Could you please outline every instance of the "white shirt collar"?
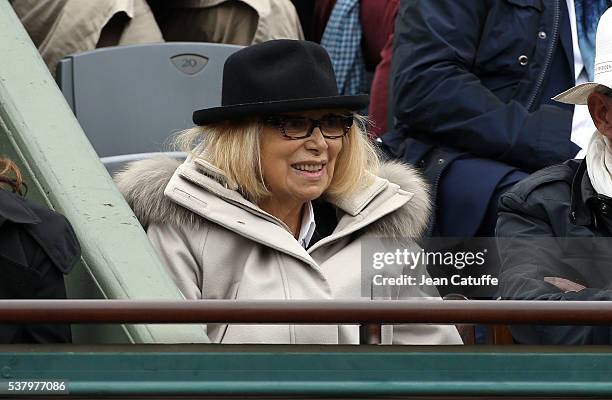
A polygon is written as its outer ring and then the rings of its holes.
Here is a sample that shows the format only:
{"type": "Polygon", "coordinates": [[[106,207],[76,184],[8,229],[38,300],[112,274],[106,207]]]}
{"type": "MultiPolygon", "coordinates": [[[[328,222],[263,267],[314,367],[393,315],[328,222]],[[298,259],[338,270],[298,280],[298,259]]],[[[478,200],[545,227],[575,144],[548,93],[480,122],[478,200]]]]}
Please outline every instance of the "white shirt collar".
{"type": "Polygon", "coordinates": [[[298,241],[303,248],[307,248],[311,240],[315,230],[316,225],[314,217],[314,210],[310,201],[305,204],[305,205],[302,217],[302,222],[300,230],[298,237],[298,241]]]}

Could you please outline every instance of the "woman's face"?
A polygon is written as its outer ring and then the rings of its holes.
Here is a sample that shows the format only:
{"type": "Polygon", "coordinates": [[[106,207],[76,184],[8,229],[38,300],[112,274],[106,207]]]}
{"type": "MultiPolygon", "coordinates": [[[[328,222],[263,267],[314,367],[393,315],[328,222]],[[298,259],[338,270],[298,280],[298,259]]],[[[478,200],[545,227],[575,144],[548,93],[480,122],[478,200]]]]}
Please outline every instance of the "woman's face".
{"type": "MultiPolygon", "coordinates": [[[[264,124],[260,145],[262,170],[264,181],[274,200],[288,206],[299,205],[319,197],[324,193],[331,183],[334,173],[335,163],[343,145],[343,138],[327,139],[323,137],[319,127],[315,127],[311,136],[301,139],[291,139],[284,137],[277,126],[264,124]]],[[[343,114],[337,111],[323,110],[283,114],[289,116],[299,116],[319,120],[325,116],[343,114]]]]}

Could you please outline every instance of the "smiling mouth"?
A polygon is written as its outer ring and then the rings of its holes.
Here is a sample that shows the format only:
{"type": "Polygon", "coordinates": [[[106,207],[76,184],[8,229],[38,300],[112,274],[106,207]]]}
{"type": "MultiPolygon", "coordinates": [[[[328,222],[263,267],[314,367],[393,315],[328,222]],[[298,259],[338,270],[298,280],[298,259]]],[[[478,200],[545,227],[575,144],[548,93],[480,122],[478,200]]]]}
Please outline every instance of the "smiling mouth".
{"type": "Polygon", "coordinates": [[[320,171],[325,167],[326,163],[315,163],[311,164],[307,163],[302,163],[298,164],[292,164],[291,167],[299,171],[306,172],[315,173],[320,171]]]}

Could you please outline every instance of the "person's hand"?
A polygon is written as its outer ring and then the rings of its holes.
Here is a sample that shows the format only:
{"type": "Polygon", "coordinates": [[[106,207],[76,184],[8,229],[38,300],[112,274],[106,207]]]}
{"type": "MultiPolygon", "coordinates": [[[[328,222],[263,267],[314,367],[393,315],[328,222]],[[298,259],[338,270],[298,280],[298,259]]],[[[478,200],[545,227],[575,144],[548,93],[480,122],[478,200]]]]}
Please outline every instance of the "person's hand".
{"type": "Polygon", "coordinates": [[[575,282],[563,278],[557,277],[544,277],[544,281],[553,285],[565,292],[578,292],[585,288],[585,286],[575,282]]]}

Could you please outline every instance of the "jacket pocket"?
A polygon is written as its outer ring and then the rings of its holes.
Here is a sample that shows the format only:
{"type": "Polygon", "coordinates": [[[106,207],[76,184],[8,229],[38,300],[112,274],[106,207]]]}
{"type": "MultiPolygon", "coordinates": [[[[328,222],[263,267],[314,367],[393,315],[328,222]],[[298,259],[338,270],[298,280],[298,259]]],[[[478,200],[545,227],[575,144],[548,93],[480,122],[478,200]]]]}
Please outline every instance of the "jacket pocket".
{"type": "Polygon", "coordinates": [[[531,81],[531,66],[539,64],[543,60],[534,60],[537,45],[546,46],[544,41],[538,42],[538,36],[544,17],[541,11],[543,10],[541,0],[506,0],[493,3],[482,28],[472,72],[478,76],[487,88],[511,86],[523,80],[531,81]]]}

